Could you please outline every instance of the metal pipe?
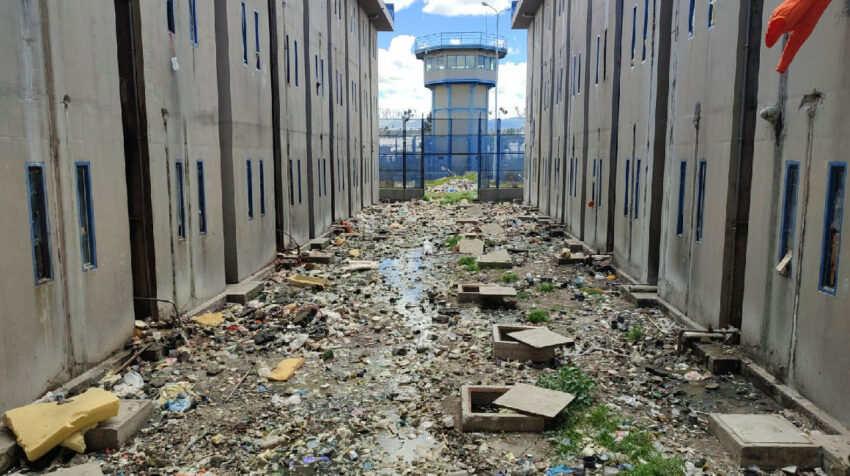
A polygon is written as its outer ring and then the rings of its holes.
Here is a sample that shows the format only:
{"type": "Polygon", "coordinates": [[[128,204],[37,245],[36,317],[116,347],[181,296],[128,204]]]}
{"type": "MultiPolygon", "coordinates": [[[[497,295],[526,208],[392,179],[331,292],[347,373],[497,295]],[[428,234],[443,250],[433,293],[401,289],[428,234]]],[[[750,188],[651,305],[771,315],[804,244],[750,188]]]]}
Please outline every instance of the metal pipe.
{"type": "Polygon", "coordinates": [[[134,297],[133,299],[135,300],[153,302],[162,302],[166,303],[171,304],[174,310],[175,315],[175,319],[179,321],[179,317],[180,317],[177,305],[173,300],[162,299],[158,298],[134,297]]]}

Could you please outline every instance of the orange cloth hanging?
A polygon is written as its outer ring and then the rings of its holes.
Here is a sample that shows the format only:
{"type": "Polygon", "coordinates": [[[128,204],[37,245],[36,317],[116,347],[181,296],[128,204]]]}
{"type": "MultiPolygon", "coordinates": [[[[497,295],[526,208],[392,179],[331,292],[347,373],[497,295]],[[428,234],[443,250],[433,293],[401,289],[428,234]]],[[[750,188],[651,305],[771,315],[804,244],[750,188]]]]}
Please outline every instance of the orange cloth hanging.
{"type": "Polygon", "coordinates": [[[796,54],[813,31],[826,8],[832,0],[786,0],[774,10],[769,21],[765,41],[768,48],[772,48],[783,34],[790,32],[791,35],[777,67],[777,72],[784,73],[793,60],[796,54]]]}

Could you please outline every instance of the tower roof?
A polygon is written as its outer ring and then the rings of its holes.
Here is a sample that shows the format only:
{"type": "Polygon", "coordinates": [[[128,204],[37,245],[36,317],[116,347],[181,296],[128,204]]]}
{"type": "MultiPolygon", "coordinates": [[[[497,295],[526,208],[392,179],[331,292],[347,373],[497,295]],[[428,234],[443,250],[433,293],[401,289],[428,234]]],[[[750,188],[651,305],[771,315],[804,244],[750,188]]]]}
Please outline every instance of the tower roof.
{"type": "Polygon", "coordinates": [[[479,32],[444,32],[416,38],[414,47],[414,51],[418,59],[423,59],[426,55],[440,51],[464,49],[476,49],[486,51],[495,51],[500,59],[507,55],[507,49],[505,37],[479,32]]]}

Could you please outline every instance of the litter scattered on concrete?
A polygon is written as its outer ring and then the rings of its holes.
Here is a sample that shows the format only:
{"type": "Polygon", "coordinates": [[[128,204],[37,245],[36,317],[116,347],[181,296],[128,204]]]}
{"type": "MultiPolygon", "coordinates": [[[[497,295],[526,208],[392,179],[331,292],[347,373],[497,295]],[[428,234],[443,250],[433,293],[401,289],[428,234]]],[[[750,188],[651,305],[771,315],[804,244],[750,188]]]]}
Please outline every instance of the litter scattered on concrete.
{"type": "Polygon", "coordinates": [[[283,360],[277,364],[277,366],[268,373],[267,378],[274,381],[285,381],[294,375],[296,371],[304,362],[304,358],[291,358],[283,360]]]}

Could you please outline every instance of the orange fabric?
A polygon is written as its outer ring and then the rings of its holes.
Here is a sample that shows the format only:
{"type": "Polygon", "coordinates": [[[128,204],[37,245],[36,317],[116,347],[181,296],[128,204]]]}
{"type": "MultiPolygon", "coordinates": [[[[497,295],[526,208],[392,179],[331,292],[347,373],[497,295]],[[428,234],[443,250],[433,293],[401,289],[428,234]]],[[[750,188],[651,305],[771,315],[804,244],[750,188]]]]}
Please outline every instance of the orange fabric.
{"type": "Polygon", "coordinates": [[[811,34],[831,0],[786,0],[774,10],[769,21],[765,38],[765,42],[768,48],[772,48],[782,35],[790,32],[790,36],[776,70],[781,73],[786,72],[798,51],[811,34]]]}

